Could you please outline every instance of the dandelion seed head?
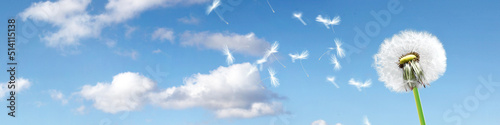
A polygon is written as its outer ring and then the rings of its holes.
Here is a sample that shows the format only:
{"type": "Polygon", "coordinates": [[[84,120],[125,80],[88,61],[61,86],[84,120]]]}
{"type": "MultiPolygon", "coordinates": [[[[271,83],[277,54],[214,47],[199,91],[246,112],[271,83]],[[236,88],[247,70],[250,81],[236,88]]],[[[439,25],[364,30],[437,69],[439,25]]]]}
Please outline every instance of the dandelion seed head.
{"type": "Polygon", "coordinates": [[[301,19],[302,15],[302,13],[300,12],[297,12],[293,13],[293,16],[296,18],[301,19]]]}
{"type": "MultiPolygon", "coordinates": [[[[385,39],[381,45],[378,53],[374,57],[375,62],[374,65],[379,75],[379,80],[385,83],[385,86],[392,91],[399,92],[404,92],[411,89],[407,84],[402,76],[403,70],[398,66],[400,57],[406,54],[414,52],[419,54],[419,67],[422,69],[426,84],[432,82],[436,80],[443,75],[446,69],[446,54],[442,44],[435,36],[427,32],[420,32],[409,30],[405,30],[395,35],[391,38],[385,39]]],[[[421,88],[423,86],[420,85],[415,87],[421,88]]]]}
{"type": "Polygon", "coordinates": [[[329,76],[325,78],[327,79],[326,80],[330,82],[336,86],[336,88],[340,88],[339,87],[335,81],[335,77],[333,76],[329,76]]]}
{"type": "Polygon", "coordinates": [[[316,21],[322,23],[326,26],[327,29],[330,29],[330,26],[337,25],[339,25],[341,20],[340,21],[340,16],[337,16],[330,20],[331,19],[326,18],[321,15],[319,15],[316,17],[316,21]]]}

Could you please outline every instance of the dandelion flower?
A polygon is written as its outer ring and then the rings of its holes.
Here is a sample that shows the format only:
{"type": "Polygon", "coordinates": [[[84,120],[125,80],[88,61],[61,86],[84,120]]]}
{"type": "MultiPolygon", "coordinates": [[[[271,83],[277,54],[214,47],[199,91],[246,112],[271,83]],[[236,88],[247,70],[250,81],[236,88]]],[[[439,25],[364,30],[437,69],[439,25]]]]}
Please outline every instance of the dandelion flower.
{"type": "Polygon", "coordinates": [[[437,79],[444,74],[446,67],[446,54],[442,44],[435,36],[427,32],[420,32],[409,30],[405,30],[396,35],[391,38],[387,39],[381,44],[379,52],[374,57],[375,63],[375,67],[379,75],[379,80],[385,83],[385,86],[392,91],[399,92],[404,92],[409,90],[413,90],[421,124],[425,125],[425,122],[418,92],[418,88],[424,87],[437,79]]]}
{"type": "Polygon", "coordinates": [[[337,87],[335,88],[339,88],[340,87],[336,84],[335,79],[335,77],[334,76],[330,76],[326,78],[327,80],[328,81],[335,85],[337,87]]]}
{"type": "Polygon", "coordinates": [[[336,70],[338,70],[342,67],[341,66],[337,59],[335,55],[331,55],[331,64],[335,65],[334,66],[335,71],[336,70]]]}
{"type": "Polygon", "coordinates": [[[296,62],[294,61],[298,59],[299,60],[303,70],[307,76],[308,78],[309,76],[304,67],[303,68],[302,60],[307,59],[307,58],[309,54],[307,50],[303,51],[301,54],[295,53],[297,54],[290,54],[288,55],[292,58],[292,62],[296,62]]]}
{"type": "Polygon", "coordinates": [[[274,87],[276,87],[280,85],[279,81],[280,80],[275,77],[276,73],[272,68],[268,68],[268,71],[270,76],[269,76],[271,83],[274,87]]]}
{"type": "Polygon", "coordinates": [[[227,45],[226,45],[224,49],[224,55],[226,55],[227,56],[226,61],[228,65],[229,65],[233,64],[234,60],[234,58],[231,53],[227,45]]]}
{"type": "Polygon", "coordinates": [[[307,25],[302,18],[302,13],[300,12],[295,12],[297,13],[293,13],[293,17],[297,18],[302,24],[303,22],[303,25],[307,25]]]}
{"type": "Polygon", "coordinates": [[[371,83],[371,79],[369,79],[363,83],[355,80],[352,78],[350,79],[348,84],[351,85],[355,86],[359,91],[362,91],[362,88],[365,88],[370,87],[372,82],[371,83]]]}

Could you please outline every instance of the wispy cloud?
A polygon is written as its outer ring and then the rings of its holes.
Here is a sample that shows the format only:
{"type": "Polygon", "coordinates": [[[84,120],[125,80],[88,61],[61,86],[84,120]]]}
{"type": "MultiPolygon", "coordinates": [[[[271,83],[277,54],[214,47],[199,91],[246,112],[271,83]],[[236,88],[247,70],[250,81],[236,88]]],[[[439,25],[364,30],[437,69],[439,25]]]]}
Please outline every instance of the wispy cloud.
{"type": "Polygon", "coordinates": [[[364,116],[364,120],[363,121],[364,125],[371,125],[371,123],[370,123],[368,118],[366,117],[368,116],[364,116]]]}
{"type": "Polygon", "coordinates": [[[200,23],[200,19],[197,18],[191,15],[187,17],[185,17],[179,18],[178,21],[185,24],[191,24],[193,25],[198,24],[200,23]]]}
{"type": "Polygon", "coordinates": [[[129,57],[134,60],[135,60],[139,57],[139,53],[135,50],[126,50],[122,51],[115,51],[115,54],[122,56],[129,57]]]}
{"type": "Polygon", "coordinates": [[[155,49],[157,50],[153,50],[152,53],[157,54],[157,53],[161,53],[163,51],[160,49],[155,49]]]}
{"type": "Polygon", "coordinates": [[[165,41],[166,40],[170,41],[172,44],[174,41],[175,37],[173,29],[167,28],[158,28],[153,32],[152,37],[152,39],[155,40],[165,41]]]}
{"type": "Polygon", "coordinates": [[[266,50],[271,45],[265,39],[256,37],[255,33],[242,34],[232,33],[226,32],[218,33],[207,32],[209,31],[203,32],[197,32],[185,31],[181,36],[180,40],[180,44],[184,46],[195,46],[200,48],[204,48],[211,49],[219,51],[219,50],[223,50],[225,45],[227,45],[229,49],[233,51],[233,53],[237,53],[246,55],[257,56],[261,56],[266,54],[266,50]]]}
{"type": "Polygon", "coordinates": [[[57,90],[49,90],[49,95],[50,93],[51,98],[57,101],[60,101],[62,105],[66,105],[68,103],[68,99],[62,94],[63,93],[57,90]]]}

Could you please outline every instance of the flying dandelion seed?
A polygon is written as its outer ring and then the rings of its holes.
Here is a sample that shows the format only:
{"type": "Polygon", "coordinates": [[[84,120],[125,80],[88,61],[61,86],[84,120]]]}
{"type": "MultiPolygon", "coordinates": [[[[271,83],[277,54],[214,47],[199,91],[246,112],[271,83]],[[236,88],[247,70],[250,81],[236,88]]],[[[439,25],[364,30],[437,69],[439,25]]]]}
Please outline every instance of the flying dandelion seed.
{"type": "Polygon", "coordinates": [[[371,125],[371,123],[370,123],[368,118],[365,116],[364,117],[364,121],[363,119],[364,125],[371,125]]]}
{"type": "Polygon", "coordinates": [[[300,12],[295,12],[297,13],[293,13],[293,16],[299,20],[303,25],[307,25],[302,18],[302,13],[300,12]]]}
{"type": "Polygon", "coordinates": [[[227,24],[230,24],[218,13],[220,12],[215,11],[216,15],[217,14],[221,21],[222,21],[227,24]]]}
{"type": "Polygon", "coordinates": [[[273,13],[275,13],[274,9],[273,8],[269,2],[269,0],[267,0],[267,2],[273,13]]]}
{"type": "Polygon", "coordinates": [[[435,36],[427,32],[420,32],[409,30],[405,30],[395,35],[391,38],[385,39],[381,45],[378,53],[374,57],[376,70],[379,75],[379,80],[385,83],[385,86],[392,91],[399,92],[404,92],[409,90],[413,90],[421,125],[425,125],[425,121],[418,91],[418,88],[425,87],[443,75],[446,69],[446,54],[442,44],[435,36]]]}
{"type": "Polygon", "coordinates": [[[279,60],[274,54],[275,53],[277,53],[278,52],[279,44],[276,40],[271,47],[267,52],[266,54],[267,56],[266,58],[270,56],[271,55],[277,60],[279,64],[281,64],[285,69],[286,67],[286,66],[282,64],[279,60]]]}
{"type": "Polygon", "coordinates": [[[341,48],[342,42],[341,43],[340,39],[335,39],[334,41],[336,45],[337,55],[341,58],[343,58],[345,56],[344,49],[341,48]]]}
{"type": "Polygon", "coordinates": [[[275,77],[276,73],[272,68],[268,68],[269,76],[270,74],[269,78],[271,82],[271,84],[275,87],[276,87],[280,85],[279,81],[280,80],[275,77]]]}
{"type": "Polygon", "coordinates": [[[330,59],[332,65],[333,64],[334,65],[334,69],[338,71],[339,69],[340,71],[341,66],[337,59],[335,55],[331,55],[331,61],[330,59]]]}
{"type": "Polygon", "coordinates": [[[355,86],[359,91],[362,91],[362,88],[365,88],[370,87],[372,82],[371,83],[371,79],[369,79],[363,83],[360,82],[355,80],[352,78],[350,79],[348,84],[351,85],[355,86]]]}
{"type": "Polygon", "coordinates": [[[318,60],[321,60],[322,57],[327,54],[330,54],[331,51],[335,49],[336,48],[330,47],[329,47],[327,51],[320,56],[318,60]]]}
{"type": "Polygon", "coordinates": [[[267,62],[267,59],[265,58],[264,58],[257,60],[256,63],[257,64],[259,65],[259,70],[262,70],[263,66],[263,63],[267,62]]]}
{"type": "Polygon", "coordinates": [[[340,88],[339,87],[335,81],[335,77],[333,76],[328,77],[326,78],[327,80],[328,81],[335,85],[336,88],[340,88]]]}
{"type": "Polygon", "coordinates": [[[330,54],[330,52],[336,49],[337,50],[336,52],[339,57],[342,58],[345,56],[344,49],[340,46],[342,46],[342,44],[340,40],[341,39],[337,39],[337,37],[334,41],[336,46],[335,48],[333,47],[329,47],[327,51],[320,56],[318,60],[321,60],[322,57],[327,54],[330,54]]]}
{"type": "MultiPolygon", "coordinates": [[[[324,24],[327,29],[330,29],[330,26],[334,27],[332,26],[335,25],[339,25],[340,21],[341,21],[339,16],[337,16],[330,20],[331,19],[325,18],[321,15],[319,15],[316,17],[316,21],[324,24]]],[[[333,32],[333,27],[332,30],[333,32]]]]}
{"type": "Polygon", "coordinates": [[[231,53],[227,45],[226,45],[224,49],[224,55],[226,55],[227,56],[226,61],[228,65],[229,65],[233,64],[234,60],[234,58],[231,53]]]}
{"type": "Polygon", "coordinates": [[[215,0],[213,1],[211,6],[208,6],[206,13],[208,15],[215,9],[219,6],[221,5],[220,0],[215,0]]]}
{"type": "Polygon", "coordinates": [[[304,67],[303,68],[302,60],[307,59],[307,58],[309,54],[307,50],[303,51],[301,54],[295,53],[297,54],[289,54],[289,55],[292,59],[293,64],[295,61],[295,60],[299,60],[300,63],[304,72],[307,76],[308,78],[309,76],[309,75],[306,71],[304,67]]]}

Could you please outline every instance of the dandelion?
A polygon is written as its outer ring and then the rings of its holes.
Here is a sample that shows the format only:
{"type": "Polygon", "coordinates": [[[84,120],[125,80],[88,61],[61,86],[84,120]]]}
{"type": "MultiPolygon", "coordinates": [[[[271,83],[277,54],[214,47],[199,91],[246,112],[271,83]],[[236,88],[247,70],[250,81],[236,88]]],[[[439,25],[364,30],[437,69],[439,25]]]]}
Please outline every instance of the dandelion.
{"type": "MultiPolygon", "coordinates": [[[[334,25],[339,25],[340,21],[341,21],[339,16],[337,16],[330,20],[331,19],[325,18],[321,15],[319,15],[316,17],[316,21],[324,24],[327,29],[330,29],[330,26],[334,27],[332,26],[334,25]]],[[[332,29],[333,31],[333,28],[332,29]]]]}
{"type": "Polygon", "coordinates": [[[375,63],[375,67],[379,75],[379,80],[385,83],[385,86],[392,91],[399,92],[404,92],[409,90],[413,91],[421,124],[425,125],[425,122],[418,92],[418,88],[425,87],[443,75],[446,69],[446,55],[442,43],[433,35],[427,32],[421,32],[406,30],[388,39],[385,39],[381,45],[378,53],[374,57],[375,63]]]}
{"type": "Polygon", "coordinates": [[[370,123],[368,118],[366,117],[368,116],[364,116],[364,122],[363,120],[364,124],[365,125],[371,125],[371,123],[370,123]]]}
{"type": "Polygon", "coordinates": [[[233,64],[234,60],[234,58],[231,53],[227,45],[226,45],[224,49],[224,55],[226,55],[227,56],[226,61],[228,65],[229,65],[233,64]]]}
{"type": "Polygon", "coordinates": [[[342,58],[345,56],[344,50],[341,46],[342,44],[340,40],[341,39],[335,39],[334,41],[336,46],[335,48],[333,47],[329,47],[327,51],[321,55],[319,59],[317,60],[321,60],[322,57],[327,54],[330,54],[330,52],[336,49],[337,51],[337,55],[342,58]]]}
{"type": "Polygon", "coordinates": [[[279,86],[280,85],[279,81],[275,76],[276,72],[271,68],[268,68],[269,76],[270,74],[269,78],[271,82],[271,84],[275,87],[279,86]]]}
{"type": "Polygon", "coordinates": [[[279,63],[285,68],[286,68],[286,66],[282,64],[274,54],[275,53],[277,53],[278,52],[279,44],[276,40],[268,51],[267,49],[266,56],[264,57],[268,58],[271,54],[278,62],[279,63]]]}
{"type": "Polygon", "coordinates": [[[355,80],[352,78],[350,79],[348,84],[351,85],[355,86],[359,91],[363,91],[360,89],[370,87],[372,82],[371,83],[371,79],[369,79],[363,83],[360,82],[355,80]]]}
{"type": "Polygon", "coordinates": [[[337,59],[335,55],[331,55],[331,61],[330,59],[332,65],[333,64],[334,65],[334,69],[337,70],[338,70],[342,67],[341,66],[337,59]]]}
{"type": "Polygon", "coordinates": [[[275,13],[274,9],[273,8],[269,2],[269,0],[267,0],[267,2],[273,13],[275,13]]]}
{"type": "Polygon", "coordinates": [[[307,76],[308,78],[309,76],[309,74],[308,74],[303,66],[302,61],[303,59],[307,59],[307,58],[309,54],[307,50],[303,51],[301,54],[295,53],[297,54],[290,54],[288,55],[292,58],[292,62],[296,62],[294,61],[298,59],[299,60],[303,70],[307,76]]]}
{"type": "Polygon", "coordinates": [[[334,76],[330,76],[326,78],[327,80],[328,81],[335,85],[337,87],[335,88],[339,88],[340,87],[336,84],[335,79],[335,77],[334,76]]]}
{"type": "Polygon", "coordinates": [[[212,5],[208,7],[206,12],[207,14],[207,15],[211,13],[214,9],[221,5],[220,2],[220,0],[214,0],[212,3],[212,5]]]}
{"type": "Polygon", "coordinates": [[[302,24],[303,22],[303,25],[307,25],[302,18],[302,13],[300,12],[295,12],[297,13],[293,13],[293,17],[297,18],[302,24]]]}
{"type": "MultiPolygon", "coordinates": [[[[206,10],[207,15],[208,15],[218,7],[222,4],[221,3],[220,0],[214,0],[212,3],[212,5],[208,6],[207,11],[206,10]]],[[[216,11],[215,12],[220,19],[227,24],[229,23],[216,11]]]]}
{"type": "Polygon", "coordinates": [[[345,56],[344,49],[341,48],[342,43],[341,43],[340,39],[335,39],[334,41],[336,45],[337,53],[338,56],[342,58],[345,56]]]}

